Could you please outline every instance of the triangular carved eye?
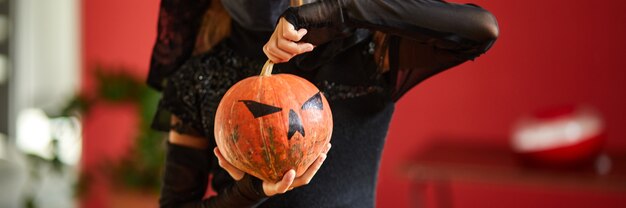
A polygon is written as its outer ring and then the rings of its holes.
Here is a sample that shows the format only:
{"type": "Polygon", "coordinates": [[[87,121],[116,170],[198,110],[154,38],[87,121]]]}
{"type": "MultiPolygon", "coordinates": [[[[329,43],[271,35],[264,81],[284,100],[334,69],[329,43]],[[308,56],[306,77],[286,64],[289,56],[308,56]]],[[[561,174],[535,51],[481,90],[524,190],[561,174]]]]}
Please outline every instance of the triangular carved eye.
{"type": "Polygon", "coordinates": [[[254,118],[256,118],[271,114],[282,111],[282,108],[277,107],[265,104],[250,100],[241,100],[238,102],[243,102],[251,113],[253,114],[254,118]]]}
{"type": "Polygon", "coordinates": [[[306,101],[302,106],[302,110],[312,109],[323,110],[323,105],[320,91],[306,101]]]}

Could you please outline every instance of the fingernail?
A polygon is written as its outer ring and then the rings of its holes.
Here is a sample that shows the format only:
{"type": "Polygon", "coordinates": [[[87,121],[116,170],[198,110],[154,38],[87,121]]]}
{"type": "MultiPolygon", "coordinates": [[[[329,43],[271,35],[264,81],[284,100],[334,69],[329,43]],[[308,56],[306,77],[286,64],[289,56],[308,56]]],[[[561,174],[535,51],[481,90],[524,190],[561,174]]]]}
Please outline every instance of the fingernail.
{"type": "Polygon", "coordinates": [[[327,155],[326,154],[322,154],[321,157],[321,161],[323,162],[327,157],[327,155]]]}

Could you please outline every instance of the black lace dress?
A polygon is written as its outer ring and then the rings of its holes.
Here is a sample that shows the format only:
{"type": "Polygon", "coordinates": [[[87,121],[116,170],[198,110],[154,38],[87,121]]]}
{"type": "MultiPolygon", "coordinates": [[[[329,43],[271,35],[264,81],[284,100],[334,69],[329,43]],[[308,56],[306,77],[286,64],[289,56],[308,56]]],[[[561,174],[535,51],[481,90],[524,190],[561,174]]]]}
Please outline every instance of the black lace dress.
{"type": "Polygon", "coordinates": [[[161,200],[161,206],[167,207],[374,207],[374,202],[378,168],[389,124],[394,108],[394,102],[410,89],[430,76],[477,57],[489,49],[497,37],[498,29],[495,19],[491,14],[478,6],[448,3],[434,0],[410,1],[355,0],[321,1],[290,9],[288,0],[230,0],[221,2],[233,18],[231,35],[208,52],[191,56],[201,18],[210,2],[206,0],[189,1],[177,0],[162,0],[159,19],[158,38],[154,47],[148,83],[156,89],[164,91],[154,123],[155,128],[199,136],[208,139],[212,150],[215,145],[213,134],[213,117],[219,101],[228,88],[241,79],[258,74],[261,66],[267,58],[262,54],[262,46],[268,41],[276,21],[281,15],[298,28],[306,28],[310,31],[304,39],[318,46],[314,51],[293,58],[290,62],[275,65],[275,73],[292,73],[305,78],[318,86],[328,99],[333,112],[334,129],[331,141],[333,147],[326,160],[309,185],[297,188],[284,194],[268,197],[264,196],[259,180],[249,176],[235,183],[217,164],[217,160],[210,150],[201,151],[169,144],[161,200]],[[219,195],[202,200],[210,173],[212,177],[211,185],[219,195]],[[375,43],[373,36],[374,30],[386,35],[383,41],[375,43]],[[170,115],[178,116],[180,122],[170,126],[170,115]],[[388,58],[388,68],[382,65],[384,58],[388,58]],[[383,48],[389,53],[375,53],[383,48]]]}

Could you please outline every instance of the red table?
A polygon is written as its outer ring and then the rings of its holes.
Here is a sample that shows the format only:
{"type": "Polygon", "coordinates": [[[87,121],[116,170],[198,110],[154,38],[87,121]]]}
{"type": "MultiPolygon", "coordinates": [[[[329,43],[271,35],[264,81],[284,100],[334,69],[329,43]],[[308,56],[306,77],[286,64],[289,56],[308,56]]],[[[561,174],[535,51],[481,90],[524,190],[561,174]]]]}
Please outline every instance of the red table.
{"type": "Polygon", "coordinates": [[[402,167],[403,172],[411,181],[412,206],[421,207],[426,204],[426,188],[431,185],[435,194],[436,204],[441,207],[452,207],[452,201],[450,184],[454,181],[510,185],[533,186],[547,189],[590,192],[609,192],[626,193],[626,152],[618,153],[604,153],[604,162],[611,165],[610,171],[600,174],[595,166],[591,165],[587,167],[567,170],[560,170],[528,167],[520,163],[519,159],[507,147],[492,147],[486,146],[441,144],[431,146],[402,167]]]}

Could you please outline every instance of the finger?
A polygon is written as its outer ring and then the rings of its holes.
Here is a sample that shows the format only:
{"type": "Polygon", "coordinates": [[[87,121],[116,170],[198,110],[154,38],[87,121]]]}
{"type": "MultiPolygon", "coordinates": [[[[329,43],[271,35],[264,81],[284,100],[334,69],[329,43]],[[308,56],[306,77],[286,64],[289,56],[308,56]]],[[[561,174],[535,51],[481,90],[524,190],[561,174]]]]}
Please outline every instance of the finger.
{"type": "Polygon", "coordinates": [[[308,32],[309,31],[303,28],[301,30],[300,28],[297,32],[298,36],[298,40],[295,41],[300,41],[308,32]]]}
{"type": "Polygon", "coordinates": [[[278,58],[272,55],[267,52],[265,53],[269,60],[273,62],[274,63],[282,63],[282,61],[278,58]]]}
{"type": "Polygon", "coordinates": [[[277,47],[282,50],[287,52],[293,55],[296,55],[311,51],[314,49],[313,45],[309,43],[298,43],[285,39],[278,39],[277,42],[277,47]]]}
{"type": "Polygon", "coordinates": [[[286,40],[275,37],[273,41],[268,44],[268,50],[274,54],[275,56],[288,60],[294,56],[295,55],[291,53],[286,51],[282,48],[281,47],[280,43],[286,41],[286,40]]]}
{"type": "Polygon", "coordinates": [[[266,50],[268,54],[275,57],[278,61],[274,63],[280,63],[285,62],[292,58],[294,56],[293,55],[287,52],[280,49],[276,46],[276,42],[270,41],[266,46],[266,50]]]}
{"type": "Polygon", "coordinates": [[[322,153],[316,160],[307,170],[303,175],[295,179],[295,180],[292,186],[297,187],[304,185],[308,185],[319,169],[323,163],[327,156],[325,153],[322,153]]]}
{"type": "Polygon", "coordinates": [[[277,182],[278,183],[273,184],[271,189],[273,189],[275,193],[284,193],[288,191],[290,187],[292,187],[294,181],[296,176],[296,174],[295,170],[291,169],[285,173],[281,181],[277,182]]]}
{"type": "Polygon", "coordinates": [[[281,57],[280,56],[276,54],[275,50],[272,50],[268,48],[270,47],[265,47],[264,49],[265,53],[272,62],[277,63],[281,63],[286,62],[290,59],[287,58],[281,57]]]}
{"type": "Polygon", "coordinates": [[[270,60],[274,63],[281,63],[282,61],[282,60],[275,56],[273,54],[268,51],[266,46],[264,46],[263,49],[263,51],[268,58],[270,60]]]}
{"type": "Polygon", "coordinates": [[[275,63],[279,63],[286,62],[286,60],[276,55],[275,52],[269,49],[270,47],[268,46],[272,43],[271,42],[270,40],[263,48],[263,50],[266,55],[271,61],[275,63]]]}
{"type": "Polygon", "coordinates": [[[326,155],[328,153],[332,146],[331,143],[328,143],[325,150],[323,151],[326,155]]]}
{"type": "Polygon", "coordinates": [[[244,172],[231,165],[228,161],[226,161],[221,153],[217,147],[215,149],[214,147],[214,152],[218,159],[218,163],[220,166],[221,167],[226,170],[233,179],[237,181],[242,179],[244,176],[244,172]]]}
{"type": "Polygon", "coordinates": [[[300,40],[306,33],[306,29],[301,29],[296,31],[294,26],[283,18],[281,18],[279,23],[282,25],[282,30],[278,32],[283,38],[296,42],[300,40]]]}
{"type": "Polygon", "coordinates": [[[223,156],[217,147],[215,149],[214,147],[214,152],[218,159],[219,166],[226,170],[233,179],[237,180],[237,181],[242,179],[244,175],[244,172],[235,167],[228,162],[223,156]]]}

